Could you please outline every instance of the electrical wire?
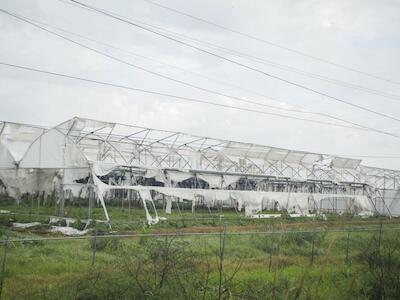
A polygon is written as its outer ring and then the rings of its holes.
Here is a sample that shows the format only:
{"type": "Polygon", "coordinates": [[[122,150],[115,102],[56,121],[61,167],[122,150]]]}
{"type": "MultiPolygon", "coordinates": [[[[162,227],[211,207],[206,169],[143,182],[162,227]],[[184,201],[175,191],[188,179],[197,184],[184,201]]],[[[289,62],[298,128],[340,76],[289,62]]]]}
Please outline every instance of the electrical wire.
{"type": "Polygon", "coordinates": [[[306,114],[311,114],[318,115],[329,118],[363,128],[375,131],[373,128],[340,118],[328,114],[322,113],[299,110],[297,109],[284,108],[276,106],[270,105],[264,103],[252,101],[247,99],[226,94],[206,88],[202,87],[180,80],[164,75],[137,65],[131,63],[86,45],[69,38],[58,33],[41,26],[26,18],[5,10],[0,9],[0,11],[17,19],[27,23],[33,26],[46,32],[61,38],[76,45],[116,61],[141,70],[156,76],[175,82],[197,89],[210,93],[217,95],[226,97],[238,101],[257,105],[265,107],[270,108],[294,112],[306,114]]]}
{"type": "Polygon", "coordinates": [[[205,104],[220,107],[249,112],[286,118],[326,125],[333,126],[341,127],[359,130],[364,130],[371,131],[382,134],[390,136],[395,138],[400,139],[400,136],[390,132],[388,132],[373,128],[362,128],[349,126],[333,123],[301,118],[276,113],[268,112],[246,108],[229,105],[218,103],[208,101],[199,99],[180,96],[159,92],[138,88],[106,82],[59,73],[43,70],[35,68],[2,62],[0,60],[0,65],[39,73],[43,73],[49,75],[66,78],[93,83],[101,85],[108,86],[140,92],[150,94],[176,99],[187,102],[191,102],[205,104]]]}
{"type": "Polygon", "coordinates": [[[322,92],[298,83],[288,80],[284,78],[264,71],[256,68],[223,56],[188,43],[161,33],[136,23],[124,17],[122,18],[117,15],[84,3],[74,0],[70,0],[70,1],[79,5],[90,9],[94,12],[101,14],[131,25],[137,28],[139,28],[152,33],[170,40],[183,45],[223,60],[263,75],[288,84],[325,97],[326,98],[340,103],[345,104],[364,111],[389,119],[400,122],[400,119],[393,116],[370,109],[330,95],[326,93],[322,92]]]}
{"type": "MultiPolygon", "coordinates": [[[[187,69],[153,58],[129,51],[125,49],[91,38],[61,28],[50,24],[35,20],[30,18],[24,17],[26,19],[35,23],[43,25],[47,27],[87,40],[112,49],[118,51],[122,52],[134,57],[143,59],[181,71],[196,76],[203,78],[210,81],[214,82],[248,93],[252,94],[259,97],[265,98],[265,99],[277,102],[284,103],[285,101],[280,100],[255,91],[247,89],[235,84],[212,77],[187,69]]],[[[273,106],[273,108],[286,110],[287,109],[277,106],[273,106]]],[[[298,112],[304,113],[304,110],[298,110],[298,112]]]]}
{"type": "Polygon", "coordinates": [[[181,100],[200,103],[227,108],[231,108],[233,109],[264,114],[277,116],[287,118],[304,121],[312,122],[318,124],[324,124],[328,125],[341,127],[362,130],[370,130],[398,138],[400,137],[392,133],[374,129],[370,129],[348,126],[339,124],[320,121],[310,119],[306,119],[275,113],[262,111],[246,108],[228,105],[192,98],[180,96],[159,92],[138,88],[122,85],[101,81],[58,73],[25,66],[18,65],[6,63],[0,61],[0,65],[41,73],[61,77],[83,81],[125,89],[151,94],[172,98],[180,99],[181,100]]]}
{"type": "MultiPolygon", "coordinates": [[[[206,41],[191,37],[154,25],[137,20],[133,20],[137,23],[156,29],[161,32],[167,33],[171,36],[173,36],[199,44],[208,48],[234,56],[239,58],[243,58],[253,62],[260,63],[265,65],[274,67],[282,70],[287,71],[304,76],[344,87],[349,88],[384,97],[389,99],[396,100],[400,100],[400,95],[393,94],[348,82],[309,72],[290,66],[278,63],[262,58],[225,47],[206,41]]],[[[73,5],[77,6],[76,4],[69,2],[65,2],[65,0],[59,0],[59,1],[73,5]]]]}
{"type": "MultiPolygon", "coordinates": [[[[289,66],[277,63],[260,58],[223,47],[207,42],[192,38],[163,29],[159,27],[141,22],[147,26],[151,26],[163,31],[196,41],[206,46],[209,44],[213,45],[214,49],[239,57],[243,57],[256,62],[262,63],[266,65],[276,67],[280,69],[323,81],[326,82],[354,89],[380,96],[393,100],[400,100],[400,95],[391,94],[380,91],[351,83],[308,72],[289,66]]],[[[139,54],[93,39],[81,35],[55,26],[29,18],[25,17],[24,18],[38,24],[40,24],[53,29],[76,36],[81,38],[128,54],[176,69],[204,78],[208,80],[217,82],[223,85],[229,86],[244,91],[249,92],[255,95],[271,99],[271,97],[258,93],[218,79],[209,77],[199,73],[183,68],[152,58],[139,54]]]]}
{"type": "Polygon", "coordinates": [[[400,82],[399,82],[379,76],[363,71],[334,62],[297,50],[260,38],[250,34],[227,27],[193,15],[158,3],[150,0],[142,0],[145,2],[149,3],[153,5],[173,12],[184,16],[219,28],[256,41],[281,49],[300,55],[304,57],[328,64],[340,68],[376,79],[398,85],[400,85],[400,82]]]}
{"type": "MultiPolygon", "coordinates": [[[[347,233],[351,232],[354,233],[382,231],[396,231],[400,230],[400,227],[396,226],[387,227],[383,228],[370,226],[370,228],[366,227],[357,227],[353,228],[340,228],[328,229],[325,227],[315,228],[311,230],[295,230],[261,231],[227,231],[225,235],[237,236],[260,235],[280,235],[295,234],[314,233],[312,234],[321,233],[347,233]]],[[[176,231],[178,232],[158,233],[143,233],[121,234],[116,234],[96,235],[96,238],[115,238],[119,239],[126,238],[136,238],[151,237],[155,238],[160,237],[176,237],[215,236],[219,237],[221,235],[221,231],[207,232],[190,232],[176,231]]],[[[85,236],[51,237],[47,237],[31,238],[33,237],[18,239],[12,239],[0,240],[0,243],[22,242],[47,241],[81,240],[90,240],[94,239],[95,235],[83,235],[85,236]]]]}

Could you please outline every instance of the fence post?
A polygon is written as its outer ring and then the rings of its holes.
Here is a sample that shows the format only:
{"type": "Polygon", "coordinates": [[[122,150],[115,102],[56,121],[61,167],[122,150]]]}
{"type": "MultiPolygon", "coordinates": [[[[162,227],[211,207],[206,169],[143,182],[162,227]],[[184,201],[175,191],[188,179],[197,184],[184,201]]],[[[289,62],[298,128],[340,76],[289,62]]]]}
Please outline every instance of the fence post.
{"type": "Polygon", "coordinates": [[[350,231],[348,231],[347,234],[346,249],[346,265],[349,261],[349,247],[350,235],[350,231]]]}
{"type": "Polygon", "coordinates": [[[272,264],[273,251],[274,253],[275,247],[275,226],[273,223],[272,236],[272,240],[270,252],[269,261],[269,265],[268,269],[270,273],[271,270],[272,264]]]}
{"type": "Polygon", "coordinates": [[[128,209],[129,219],[130,223],[132,221],[131,212],[131,203],[133,191],[132,190],[128,190],[128,209]]]}
{"type": "Polygon", "coordinates": [[[92,214],[93,200],[94,194],[93,196],[94,190],[93,192],[91,185],[89,191],[88,208],[88,223],[89,225],[92,219],[92,214]]]}
{"type": "Polygon", "coordinates": [[[381,218],[380,223],[379,234],[378,245],[378,249],[380,255],[381,244],[382,240],[382,232],[383,222],[381,218]]]}
{"type": "Polygon", "coordinates": [[[95,233],[94,238],[93,245],[92,249],[93,247],[92,259],[91,266],[93,267],[95,263],[96,256],[97,242],[97,225],[96,221],[94,221],[95,229],[95,233]]]}
{"type": "Polygon", "coordinates": [[[0,299],[2,299],[2,293],[4,280],[6,267],[7,254],[8,250],[8,243],[9,245],[8,237],[6,237],[6,239],[3,243],[4,249],[2,263],[1,275],[0,284],[0,299]]]}
{"type": "Polygon", "coordinates": [[[314,260],[314,254],[315,242],[315,238],[316,232],[314,231],[312,239],[312,246],[311,257],[310,264],[312,267],[314,260]]]}
{"type": "Polygon", "coordinates": [[[223,235],[221,231],[220,240],[220,256],[219,275],[219,282],[218,295],[218,299],[220,300],[222,296],[222,283],[223,271],[224,253],[225,249],[226,233],[226,223],[224,224],[223,235]]]}

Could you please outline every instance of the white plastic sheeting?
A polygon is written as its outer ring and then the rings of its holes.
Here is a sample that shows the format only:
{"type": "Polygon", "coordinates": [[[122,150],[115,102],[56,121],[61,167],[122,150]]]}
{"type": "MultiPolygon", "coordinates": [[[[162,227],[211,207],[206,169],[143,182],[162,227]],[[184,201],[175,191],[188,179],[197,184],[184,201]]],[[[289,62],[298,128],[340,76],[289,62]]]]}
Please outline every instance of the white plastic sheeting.
{"type": "Polygon", "coordinates": [[[14,198],[18,198],[21,194],[28,193],[39,192],[43,192],[48,195],[53,191],[53,179],[57,174],[57,170],[53,169],[13,169],[8,170],[1,170],[0,175],[0,179],[5,185],[9,196],[14,198]]]}
{"type": "Polygon", "coordinates": [[[94,183],[97,188],[97,197],[101,204],[107,221],[109,222],[110,220],[104,199],[104,193],[110,190],[122,189],[131,190],[135,190],[139,192],[144,208],[148,224],[150,225],[158,223],[159,219],[153,200],[150,193],[150,189],[141,188],[140,186],[113,186],[105,184],[94,174],[92,174],[94,183]],[[150,215],[149,210],[147,206],[147,202],[150,203],[155,212],[155,216],[154,218],[150,215]]]}
{"type": "Polygon", "coordinates": [[[383,204],[378,207],[378,210],[379,208],[381,213],[386,214],[388,210],[392,216],[400,216],[400,189],[396,190],[385,190],[383,196],[383,198],[385,202],[386,206],[382,208],[383,204]]]}
{"type": "Polygon", "coordinates": [[[195,176],[194,175],[188,172],[174,171],[167,171],[168,178],[175,186],[177,182],[178,183],[191,178],[195,176]]]}
{"type": "Polygon", "coordinates": [[[227,187],[237,182],[241,177],[242,176],[232,175],[223,175],[223,179],[225,187],[227,187]]]}
{"type": "Polygon", "coordinates": [[[338,157],[334,157],[332,160],[332,167],[335,168],[351,169],[355,169],[360,165],[361,161],[362,160],[357,159],[353,159],[338,157]]]}
{"type": "Polygon", "coordinates": [[[76,145],[66,136],[57,129],[53,129],[48,131],[33,142],[20,162],[20,168],[72,168],[87,167],[89,166],[87,160],[76,145]]]}
{"type": "Polygon", "coordinates": [[[108,174],[116,168],[118,167],[118,165],[114,163],[105,162],[95,161],[89,161],[90,166],[93,172],[98,176],[103,176],[108,174]]]}
{"type": "Polygon", "coordinates": [[[168,182],[168,180],[165,175],[164,170],[160,169],[156,169],[151,168],[147,169],[144,177],[147,178],[154,178],[156,181],[161,182],[167,184],[168,182]]]}
{"type": "Polygon", "coordinates": [[[6,145],[4,145],[0,140],[0,169],[10,169],[15,168],[15,160],[14,158],[11,154],[9,150],[6,145]]]}
{"type": "Polygon", "coordinates": [[[192,209],[194,210],[195,205],[200,196],[204,201],[207,206],[212,207],[218,204],[224,204],[232,206],[233,202],[239,211],[244,207],[246,216],[250,216],[256,214],[264,209],[276,208],[285,209],[289,212],[305,215],[311,210],[318,210],[322,200],[326,199],[331,200],[333,199],[345,201],[345,206],[351,205],[356,206],[363,211],[374,211],[374,208],[367,196],[361,195],[340,194],[298,193],[272,192],[245,191],[229,190],[199,189],[192,189],[168,187],[150,186],[114,186],[106,185],[93,175],[95,185],[98,187],[98,197],[104,209],[107,220],[109,220],[103,196],[105,191],[113,189],[130,189],[138,191],[142,199],[148,223],[151,224],[157,223],[159,219],[157,213],[154,219],[149,213],[146,202],[150,202],[155,211],[156,211],[150,191],[152,190],[168,196],[166,212],[170,213],[173,200],[184,199],[192,202],[192,209]],[[350,203],[347,202],[351,199],[350,203]]]}
{"type": "Polygon", "coordinates": [[[185,199],[191,201],[197,201],[198,196],[202,196],[206,204],[213,206],[217,203],[223,202],[229,204],[234,200],[239,211],[244,206],[246,215],[251,215],[258,212],[262,209],[271,209],[277,204],[280,209],[284,208],[291,212],[306,214],[310,210],[318,210],[321,200],[328,199],[335,199],[341,201],[353,200],[350,204],[358,207],[362,210],[369,211],[374,211],[374,208],[367,196],[361,195],[340,194],[298,193],[272,192],[241,191],[233,190],[215,190],[193,189],[178,188],[158,187],[137,187],[137,189],[151,189],[168,196],[172,198],[176,198],[185,199]]]}
{"type": "Polygon", "coordinates": [[[159,218],[153,201],[150,191],[151,190],[147,190],[141,189],[139,192],[146,215],[146,218],[149,225],[155,224],[159,222],[159,218]],[[155,212],[155,216],[154,218],[151,216],[147,207],[147,202],[149,202],[152,206],[155,212]]]}
{"type": "Polygon", "coordinates": [[[254,159],[262,159],[274,161],[281,161],[289,163],[301,164],[306,165],[310,165],[322,159],[322,155],[320,154],[298,151],[296,151],[278,148],[263,146],[252,144],[248,144],[236,142],[228,142],[227,144],[221,151],[224,155],[235,156],[254,159]]]}
{"type": "Polygon", "coordinates": [[[203,173],[199,173],[198,172],[197,177],[205,181],[209,184],[210,188],[221,188],[223,179],[221,175],[209,174],[203,173]]]}
{"type": "Polygon", "coordinates": [[[7,150],[13,159],[13,161],[17,162],[21,159],[32,142],[36,140],[41,134],[45,132],[44,128],[37,127],[28,125],[11,123],[6,122],[0,124],[0,142],[7,150]]]}
{"type": "Polygon", "coordinates": [[[197,178],[203,180],[209,184],[210,188],[220,188],[223,186],[227,187],[232,184],[238,181],[242,177],[238,175],[223,175],[210,173],[200,172],[195,171],[195,176],[194,173],[181,171],[175,171],[169,170],[165,172],[163,169],[151,168],[147,168],[146,172],[144,177],[149,178],[154,178],[158,181],[174,187],[178,183],[197,176],[197,178]]]}
{"type": "Polygon", "coordinates": [[[94,174],[92,174],[93,182],[97,189],[97,198],[100,202],[103,208],[104,213],[107,221],[109,222],[110,220],[107,209],[105,204],[104,197],[104,193],[112,187],[105,184],[94,174]]]}
{"type": "MultiPolygon", "coordinates": [[[[230,170],[238,173],[243,168],[230,168],[227,163],[240,166],[252,173],[249,162],[251,160],[262,166],[266,166],[273,171],[271,165],[281,161],[284,166],[305,165],[308,170],[320,164],[327,168],[327,180],[363,182],[375,186],[377,180],[386,179],[379,173],[397,172],[393,170],[380,171],[373,168],[365,174],[365,168],[359,167],[361,160],[329,156],[313,153],[276,148],[272,147],[213,139],[119,124],[79,118],[73,118],[50,130],[11,123],[0,123],[0,178],[6,186],[11,195],[17,195],[24,192],[43,191],[50,193],[55,182],[69,188],[73,194],[79,193],[82,187],[75,183],[76,179],[85,178],[90,171],[99,176],[105,175],[119,166],[137,166],[142,168],[158,165],[161,169],[148,169],[144,177],[152,177],[170,187],[195,176],[209,183],[210,188],[226,188],[239,180],[241,176],[216,174],[222,170],[230,170]],[[202,162],[213,160],[212,168],[202,162]],[[165,172],[161,167],[178,169],[165,172]],[[324,158],[328,160],[328,164],[321,164],[324,158]],[[197,149],[196,140],[201,146],[197,149]]],[[[182,198],[192,201],[194,209],[197,199],[204,199],[208,205],[235,202],[238,207],[244,207],[250,213],[258,210],[266,205],[272,206],[277,204],[281,207],[297,211],[305,210],[323,200],[329,205],[329,196],[333,199],[352,199],[351,203],[368,210],[369,202],[366,196],[313,194],[288,193],[271,194],[272,192],[208,190],[168,190],[162,187],[130,187],[123,186],[122,189],[153,190],[169,195],[167,203],[167,211],[171,209],[172,202],[182,198]]],[[[389,210],[400,211],[397,198],[393,203],[388,200],[389,210]]],[[[296,172],[289,177],[294,178],[309,175],[298,172],[293,168],[296,172]]],[[[390,175],[393,180],[392,184],[394,189],[396,184],[396,175],[390,175]]]]}

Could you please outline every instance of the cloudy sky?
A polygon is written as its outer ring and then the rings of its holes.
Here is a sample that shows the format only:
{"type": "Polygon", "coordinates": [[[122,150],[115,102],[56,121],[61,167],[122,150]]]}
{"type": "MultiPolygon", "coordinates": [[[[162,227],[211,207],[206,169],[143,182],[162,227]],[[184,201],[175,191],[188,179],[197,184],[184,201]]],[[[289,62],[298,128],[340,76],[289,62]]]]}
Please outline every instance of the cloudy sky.
{"type": "MultiPolygon", "coordinates": [[[[400,1],[347,0],[339,1],[199,0],[195,1],[151,0],[157,3],[259,38],[266,42],[249,38],[173,12],[143,0],[108,1],[81,0],[86,3],[122,16],[141,24],[145,23],[166,31],[180,34],[178,38],[245,65],[308,87],[352,104],[352,106],[300,88],[156,35],[109,17],[72,5],[69,1],[47,0],[1,0],[0,9],[46,24],[44,26],[80,43],[134,65],[204,89],[282,108],[323,113],[372,128],[400,135],[400,98],[400,1]],[[347,67],[347,69],[323,62],[282,48],[288,48],[347,67]],[[353,104],[385,115],[390,115],[392,119],[357,108],[353,104]],[[348,69],[361,70],[375,76],[368,76],[348,69]]],[[[271,115],[212,106],[88,83],[15,69],[0,65],[0,120],[46,125],[54,125],[74,116],[79,116],[169,130],[293,149],[347,156],[388,156],[384,158],[364,157],[364,164],[389,168],[400,168],[400,139],[370,131],[314,123],[271,115]]],[[[57,37],[0,11],[0,62],[26,66],[76,76],[254,110],[345,125],[341,122],[322,116],[291,112],[243,102],[178,83],[114,60],[57,37]]]]}

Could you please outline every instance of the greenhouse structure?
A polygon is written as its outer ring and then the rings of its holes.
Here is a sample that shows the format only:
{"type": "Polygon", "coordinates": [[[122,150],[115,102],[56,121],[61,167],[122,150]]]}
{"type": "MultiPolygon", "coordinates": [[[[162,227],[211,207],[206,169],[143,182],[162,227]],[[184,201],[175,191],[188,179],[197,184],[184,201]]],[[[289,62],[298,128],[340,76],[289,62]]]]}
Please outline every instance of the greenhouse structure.
{"type": "Polygon", "coordinates": [[[274,211],[294,216],[313,216],[325,213],[400,216],[400,171],[364,166],[361,160],[323,154],[299,151],[198,136],[182,133],[100,121],[76,117],[53,127],[43,127],[0,121],[0,192],[14,198],[17,205],[23,195],[29,194],[44,197],[51,195],[57,199],[61,210],[66,203],[74,198],[86,199],[88,207],[97,203],[103,208],[105,222],[111,222],[107,209],[108,203],[117,197],[125,200],[134,197],[139,199],[148,223],[153,224],[159,221],[156,204],[162,201],[165,214],[170,214],[172,209],[179,209],[179,203],[190,202],[193,213],[200,207],[208,209],[217,207],[242,211],[248,218],[262,218],[270,217],[262,211],[274,211]]]}

